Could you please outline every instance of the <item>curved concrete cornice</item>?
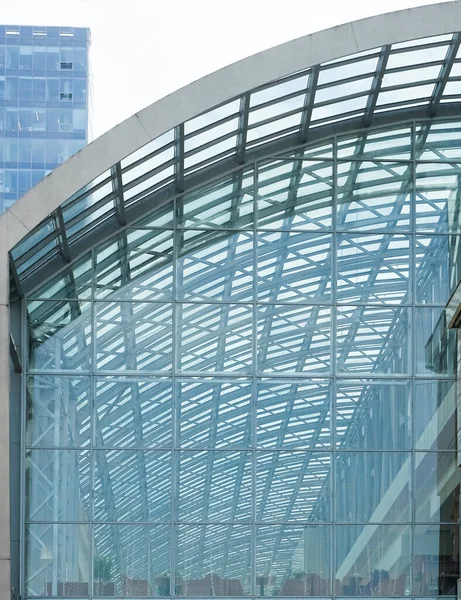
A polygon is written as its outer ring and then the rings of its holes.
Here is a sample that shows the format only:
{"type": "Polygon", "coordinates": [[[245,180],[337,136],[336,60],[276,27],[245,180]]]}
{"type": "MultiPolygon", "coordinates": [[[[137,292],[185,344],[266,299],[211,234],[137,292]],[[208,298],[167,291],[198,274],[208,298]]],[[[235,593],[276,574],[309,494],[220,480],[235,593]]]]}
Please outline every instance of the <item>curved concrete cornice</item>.
{"type": "Polygon", "coordinates": [[[0,252],[10,250],[30,231],[67,199],[100,174],[125,157],[172,128],[243,93],[287,75],[314,65],[385,45],[426,37],[447,34],[461,30],[461,0],[408,9],[364,19],[311,34],[269,49],[228,66],[192,83],[156,102],[127,119],[97,139],[73,156],[15,203],[0,218],[0,252]]]}

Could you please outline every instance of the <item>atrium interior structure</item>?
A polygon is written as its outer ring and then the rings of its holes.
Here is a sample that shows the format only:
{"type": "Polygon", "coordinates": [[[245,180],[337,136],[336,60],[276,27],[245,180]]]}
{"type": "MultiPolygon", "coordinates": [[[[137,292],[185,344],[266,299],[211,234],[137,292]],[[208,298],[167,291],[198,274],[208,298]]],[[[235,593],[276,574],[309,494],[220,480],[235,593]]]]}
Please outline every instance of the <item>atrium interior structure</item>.
{"type": "Polygon", "coordinates": [[[459,575],[458,335],[461,222],[461,5],[459,1],[388,14],[308,36],[230,66],[145,109],[75,155],[0,217],[0,267],[5,278],[0,293],[0,330],[4,326],[0,363],[3,375],[0,467],[10,480],[10,519],[1,523],[1,578],[24,598],[266,597],[456,597],[459,575]]]}

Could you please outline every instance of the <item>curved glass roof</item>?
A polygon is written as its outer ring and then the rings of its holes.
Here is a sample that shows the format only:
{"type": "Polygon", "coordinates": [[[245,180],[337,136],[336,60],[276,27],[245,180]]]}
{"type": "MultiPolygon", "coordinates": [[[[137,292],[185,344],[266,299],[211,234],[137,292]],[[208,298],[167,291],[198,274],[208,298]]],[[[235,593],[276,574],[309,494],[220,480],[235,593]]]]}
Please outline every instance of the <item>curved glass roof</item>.
{"type": "MultiPolygon", "coordinates": [[[[232,219],[251,222],[251,181],[243,169],[232,176],[230,172],[237,167],[271,155],[291,153],[308,157],[310,151],[294,150],[298,146],[350,131],[363,130],[364,134],[350,140],[338,140],[338,157],[409,158],[410,136],[373,133],[371,127],[419,118],[458,115],[461,98],[461,65],[460,34],[456,33],[386,46],[312,67],[261,87],[174,128],[116,164],[69,199],[16,246],[11,253],[12,289],[15,294],[27,293],[61,267],[82,255],[85,249],[124,225],[139,221],[143,214],[160,210],[169,197],[181,196],[185,209],[183,226],[232,226],[232,219]],[[220,180],[205,198],[194,199],[194,188],[227,172],[229,177],[220,180]],[[236,208],[230,213],[226,209],[231,205],[236,208]]],[[[444,132],[442,124],[428,128],[422,126],[414,133],[421,143],[420,158],[459,158],[458,132],[444,132]]],[[[317,145],[313,152],[326,158],[332,156],[332,145],[326,142],[324,147],[317,145]]],[[[322,173],[311,173],[311,185],[328,185],[322,173]]],[[[167,225],[171,215],[166,208],[163,222],[156,214],[156,226],[167,225]]],[[[351,186],[359,172],[350,174],[347,180],[351,186]]]]}

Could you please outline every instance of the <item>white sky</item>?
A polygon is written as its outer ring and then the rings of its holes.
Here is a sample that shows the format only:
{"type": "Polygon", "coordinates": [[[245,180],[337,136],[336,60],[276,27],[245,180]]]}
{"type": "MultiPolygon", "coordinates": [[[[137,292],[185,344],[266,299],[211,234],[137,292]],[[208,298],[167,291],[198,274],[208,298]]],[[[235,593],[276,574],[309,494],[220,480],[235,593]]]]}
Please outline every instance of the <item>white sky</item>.
{"type": "Polygon", "coordinates": [[[98,136],[125,118],[163,96],[186,84],[219,68],[264,49],[303,35],[335,25],[385,12],[421,5],[435,3],[439,0],[127,0],[0,0],[0,19],[3,25],[53,25],[90,27],[92,32],[91,56],[93,77],[93,137],[98,136]]]}

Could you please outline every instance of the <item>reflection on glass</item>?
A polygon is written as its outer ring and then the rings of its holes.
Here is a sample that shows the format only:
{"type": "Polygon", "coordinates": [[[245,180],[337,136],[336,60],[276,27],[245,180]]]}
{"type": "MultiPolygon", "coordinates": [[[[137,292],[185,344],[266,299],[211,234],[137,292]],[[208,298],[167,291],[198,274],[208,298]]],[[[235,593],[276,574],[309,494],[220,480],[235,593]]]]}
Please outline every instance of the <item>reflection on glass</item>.
{"type": "Polygon", "coordinates": [[[95,383],[95,394],[93,420],[94,438],[94,446],[112,448],[121,447],[166,447],[171,446],[172,433],[171,429],[172,409],[172,384],[170,379],[149,379],[117,377],[97,377],[95,383]]]}
{"type": "Polygon", "coordinates": [[[177,265],[178,271],[178,295],[180,300],[204,301],[208,300],[221,301],[252,302],[253,270],[254,255],[253,238],[252,233],[241,233],[237,234],[226,231],[191,231],[185,230],[183,234],[185,248],[181,252],[177,265]],[[194,250],[189,249],[193,245],[194,250]]]}
{"type": "Polygon", "coordinates": [[[332,594],[331,575],[331,526],[306,524],[302,526],[284,525],[275,525],[261,526],[257,527],[256,552],[256,596],[278,596],[285,597],[326,596],[332,594]]]}
{"type": "Polygon", "coordinates": [[[407,596],[412,593],[411,578],[411,529],[409,525],[404,526],[396,525],[337,525],[335,532],[336,555],[335,572],[335,584],[338,590],[338,595],[351,596],[382,596],[386,597],[407,596]]]}
{"type": "Polygon", "coordinates": [[[277,160],[260,166],[258,174],[258,209],[259,227],[266,229],[280,229],[287,230],[292,229],[315,230],[331,228],[332,218],[333,171],[331,161],[307,161],[298,160],[286,161],[277,160]]]}
{"type": "Polygon", "coordinates": [[[457,416],[456,383],[452,381],[416,381],[415,386],[414,411],[414,430],[415,440],[414,447],[418,450],[456,450],[457,446],[456,434],[457,430],[457,416]]]}
{"type": "Polygon", "coordinates": [[[29,368],[39,370],[53,370],[57,369],[86,370],[90,368],[91,346],[91,333],[90,302],[67,301],[63,300],[62,302],[49,302],[31,301],[27,304],[29,335],[29,368]]]}
{"type": "Polygon", "coordinates": [[[136,229],[129,229],[95,249],[95,275],[96,297],[103,298],[144,301],[153,300],[170,300],[172,293],[172,269],[173,235],[171,231],[136,229]]]}
{"type": "Polygon", "coordinates": [[[93,553],[94,557],[94,595],[98,596],[127,597],[148,597],[165,595],[164,580],[169,575],[170,561],[170,547],[171,531],[168,525],[151,526],[127,524],[120,525],[94,525],[93,553]]]}
{"type": "Polygon", "coordinates": [[[185,371],[225,372],[234,371],[249,373],[252,366],[252,312],[251,307],[244,305],[220,304],[205,304],[186,304],[178,305],[178,326],[180,330],[180,370],[185,371]]]}
{"type": "Polygon", "coordinates": [[[415,520],[421,522],[459,522],[460,483],[460,469],[457,463],[457,454],[453,452],[415,452],[415,473],[414,477],[415,493],[415,520]]]}
{"type": "Polygon", "coordinates": [[[100,302],[95,305],[96,319],[96,349],[97,369],[107,371],[147,371],[171,370],[172,362],[172,304],[160,304],[123,301],[121,302],[100,302]]]}
{"type": "Polygon", "coordinates": [[[355,449],[360,450],[398,450],[411,448],[411,417],[410,382],[404,380],[400,381],[372,380],[337,381],[335,414],[336,420],[336,446],[343,450],[355,449]]]}
{"type": "Polygon", "coordinates": [[[461,173],[459,164],[437,162],[439,163],[421,163],[416,166],[416,187],[415,191],[416,203],[416,228],[420,230],[440,232],[459,231],[461,225],[459,221],[460,206],[459,179],[461,173]]]}
{"type": "Polygon", "coordinates": [[[254,188],[253,173],[252,168],[238,170],[223,178],[211,183],[197,191],[185,194],[177,199],[177,221],[178,227],[220,228],[222,227],[230,229],[234,227],[239,229],[251,227],[253,222],[253,210],[254,188]]]}
{"type": "Polygon", "coordinates": [[[441,375],[449,375],[454,376],[456,372],[457,349],[456,346],[456,329],[447,329],[446,311],[441,308],[421,308],[415,307],[414,312],[415,343],[416,357],[416,374],[441,375]]]}
{"type": "Polygon", "coordinates": [[[193,380],[181,380],[177,383],[176,398],[177,419],[178,427],[177,445],[183,448],[194,448],[211,449],[227,447],[238,448],[248,448],[251,444],[251,385],[234,381],[207,381],[193,380]]]}
{"type": "Polygon", "coordinates": [[[299,521],[331,521],[331,501],[330,482],[332,457],[330,453],[301,451],[291,452],[281,451],[279,452],[258,452],[256,459],[256,504],[257,520],[280,522],[299,521]]]}
{"type": "Polygon", "coordinates": [[[93,517],[95,521],[164,522],[171,520],[171,454],[167,452],[121,450],[95,450],[93,454],[95,467],[94,487],[93,491],[94,501],[94,512],[93,517]]]}
{"type": "Polygon", "coordinates": [[[38,447],[87,447],[90,439],[90,377],[58,377],[51,375],[38,375],[27,379],[27,387],[28,418],[26,425],[26,445],[38,447]]]}
{"type": "Polygon", "coordinates": [[[359,236],[345,235],[338,236],[337,260],[337,300],[343,302],[409,304],[411,300],[409,289],[410,255],[410,242],[408,237],[396,235],[382,234],[378,235],[363,235],[359,236]]]}
{"type": "Polygon", "coordinates": [[[414,590],[416,594],[422,596],[439,595],[443,596],[456,594],[457,588],[457,581],[460,575],[459,562],[459,526],[449,525],[416,525],[414,536],[414,590]]]}
{"type": "Polygon", "coordinates": [[[355,306],[357,307],[337,307],[337,367],[339,372],[356,373],[410,373],[409,357],[410,353],[409,310],[402,308],[355,306]]]}
{"type": "Polygon", "coordinates": [[[178,475],[178,514],[181,521],[192,523],[196,522],[219,521],[223,522],[240,521],[250,521],[252,512],[252,485],[251,456],[249,452],[215,452],[211,451],[197,452],[186,451],[179,454],[178,475]]]}
{"type": "Polygon", "coordinates": [[[26,455],[26,519],[30,521],[88,521],[90,513],[90,451],[58,450],[29,450],[26,455]]]}
{"type": "Polygon", "coordinates": [[[411,130],[408,126],[404,128],[383,130],[384,131],[370,131],[338,140],[338,158],[361,158],[377,159],[381,158],[405,160],[411,159],[411,130]]]}
{"type": "Polygon", "coordinates": [[[450,286],[449,271],[449,259],[453,257],[454,251],[457,245],[457,241],[455,237],[441,236],[415,236],[415,265],[416,287],[416,302],[419,304],[446,304],[449,298],[450,286]]]}
{"type": "Polygon", "coordinates": [[[410,224],[410,208],[412,172],[410,163],[396,163],[364,161],[341,162],[337,166],[337,201],[338,205],[336,214],[337,228],[341,230],[359,229],[371,231],[383,229],[390,230],[409,230],[410,224]]]}
{"type": "Polygon", "coordinates": [[[329,372],[331,367],[330,350],[331,314],[330,308],[321,306],[307,306],[303,307],[282,305],[269,305],[265,307],[260,307],[258,313],[258,369],[267,372],[315,372],[322,373],[329,372]]]}
{"type": "Polygon", "coordinates": [[[342,522],[399,522],[411,520],[411,504],[410,489],[411,469],[410,454],[406,452],[336,452],[336,485],[335,489],[336,505],[336,520],[342,522]]]}
{"type": "Polygon", "coordinates": [[[257,387],[256,420],[257,447],[271,449],[275,448],[294,449],[298,448],[321,449],[326,449],[330,448],[331,438],[330,424],[331,418],[331,382],[318,380],[311,380],[307,382],[303,381],[291,382],[259,382],[257,387]]]}
{"type": "Polygon", "coordinates": [[[300,303],[328,301],[331,295],[332,255],[331,246],[331,235],[321,235],[299,232],[269,232],[258,235],[258,297],[259,301],[282,302],[295,302],[300,303]]]}
{"type": "Polygon", "coordinates": [[[242,596],[251,593],[250,566],[250,546],[251,528],[247,526],[214,525],[189,526],[185,525],[178,528],[176,550],[178,575],[176,581],[177,595],[206,597],[211,596],[242,596]]]}
{"type": "Polygon", "coordinates": [[[25,537],[25,552],[26,558],[25,581],[25,591],[27,596],[33,597],[37,596],[62,597],[89,596],[90,558],[91,539],[88,525],[54,524],[35,524],[26,526],[25,537]]]}

